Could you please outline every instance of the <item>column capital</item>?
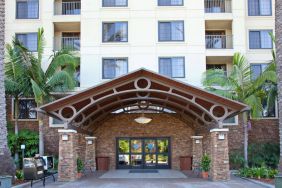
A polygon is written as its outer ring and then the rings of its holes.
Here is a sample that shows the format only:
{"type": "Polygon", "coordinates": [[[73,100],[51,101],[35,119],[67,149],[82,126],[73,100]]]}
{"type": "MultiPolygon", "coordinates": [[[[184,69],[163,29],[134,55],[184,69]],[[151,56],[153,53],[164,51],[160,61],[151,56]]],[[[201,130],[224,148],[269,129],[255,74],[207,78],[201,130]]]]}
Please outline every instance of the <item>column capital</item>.
{"type": "Polygon", "coordinates": [[[97,139],[97,137],[85,137],[86,140],[93,140],[97,139]]]}
{"type": "Polygon", "coordinates": [[[192,139],[203,139],[203,136],[191,136],[192,139]]]}
{"type": "Polygon", "coordinates": [[[61,133],[77,133],[77,131],[76,130],[68,129],[59,129],[58,132],[61,133]]]}
{"type": "Polygon", "coordinates": [[[223,129],[219,129],[218,128],[214,129],[212,129],[210,130],[211,134],[213,132],[229,132],[229,129],[227,128],[223,129]]]}

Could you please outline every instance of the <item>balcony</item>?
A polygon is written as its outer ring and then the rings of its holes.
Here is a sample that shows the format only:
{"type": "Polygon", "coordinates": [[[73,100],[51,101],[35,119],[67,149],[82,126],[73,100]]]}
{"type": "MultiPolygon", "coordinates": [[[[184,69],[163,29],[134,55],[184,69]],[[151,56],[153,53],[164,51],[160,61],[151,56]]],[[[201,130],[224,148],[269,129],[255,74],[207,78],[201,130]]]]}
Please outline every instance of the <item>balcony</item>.
{"type": "Polygon", "coordinates": [[[206,49],[232,49],[233,47],[233,36],[231,35],[207,35],[205,36],[206,44],[206,49]]]}
{"type": "Polygon", "coordinates": [[[62,1],[64,2],[59,1],[55,1],[54,10],[54,14],[57,15],[80,15],[81,9],[81,2],[79,1],[62,1]]]}
{"type": "Polygon", "coordinates": [[[54,50],[57,51],[58,51],[62,49],[67,49],[73,51],[80,51],[80,37],[55,37],[54,46],[54,50]]]}
{"type": "Polygon", "coordinates": [[[232,0],[205,0],[205,13],[231,13],[232,11],[232,0]]]}

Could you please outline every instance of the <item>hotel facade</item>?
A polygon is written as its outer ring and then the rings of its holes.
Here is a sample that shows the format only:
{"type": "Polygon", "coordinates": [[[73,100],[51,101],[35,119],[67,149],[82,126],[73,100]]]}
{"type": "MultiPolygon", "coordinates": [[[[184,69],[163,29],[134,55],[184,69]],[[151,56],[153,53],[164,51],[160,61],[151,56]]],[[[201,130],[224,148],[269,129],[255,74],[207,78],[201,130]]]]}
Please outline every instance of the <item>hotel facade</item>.
{"type": "MultiPolygon", "coordinates": [[[[44,28],[46,44],[44,55],[43,69],[48,66],[48,56],[63,48],[71,48],[80,59],[80,65],[76,74],[79,84],[74,93],[68,98],[61,99],[65,105],[59,101],[49,104],[42,108],[51,118],[46,117],[45,126],[45,152],[49,154],[63,154],[58,146],[62,141],[59,136],[64,130],[59,133],[57,129],[62,129],[68,120],[77,118],[82,115],[82,124],[72,125],[65,131],[72,136],[78,134],[84,134],[97,137],[95,147],[96,155],[110,157],[110,168],[180,168],[179,156],[193,156],[194,165],[204,152],[209,152],[213,158],[219,157],[222,163],[227,164],[228,155],[218,154],[208,142],[218,142],[217,135],[226,135],[226,142],[220,144],[230,150],[240,150],[243,145],[243,126],[237,114],[247,107],[242,104],[219,98],[203,91],[201,82],[204,72],[209,69],[223,69],[228,74],[232,67],[232,60],[234,53],[239,52],[245,55],[255,77],[259,75],[272,59],[273,44],[269,33],[275,30],[275,4],[273,0],[125,0],[6,0],[6,23],[5,42],[10,43],[15,35],[31,51],[37,52],[37,28],[44,28]],[[153,121],[147,125],[138,126],[133,120],[141,115],[130,111],[137,107],[139,112],[145,109],[153,121]],[[206,133],[201,126],[207,124],[209,113],[211,120],[218,120],[220,124],[208,129],[211,133],[206,133]],[[117,94],[116,98],[107,98],[98,105],[93,102],[99,99],[98,95],[109,96],[108,89],[117,94]],[[187,101],[187,106],[181,106],[181,92],[187,101]],[[188,122],[177,116],[185,113],[187,107],[187,115],[188,122]],[[116,102],[121,107],[109,106],[108,101],[116,102]],[[130,151],[121,150],[121,144],[128,145],[130,151]],[[129,90],[135,90],[136,97],[131,96],[129,90]],[[119,87],[123,88],[123,94],[119,94],[119,87]],[[122,109],[124,113],[119,115],[115,114],[122,109]],[[132,99],[133,103],[127,103],[126,99],[132,99]],[[164,92],[172,93],[167,97],[164,92]],[[83,119],[88,115],[91,120],[83,119]],[[114,117],[106,119],[109,114],[114,117]],[[85,100],[80,102],[80,97],[85,100]],[[87,124],[83,129],[83,123],[87,124]]],[[[251,143],[278,141],[278,131],[277,111],[276,107],[262,112],[263,119],[253,121],[249,137],[251,143]]],[[[33,99],[21,99],[20,127],[38,130],[37,113],[28,111],[35,106],[33,99]]],[[[13,99],[7,98],[8,119],[13,122],[13,99]]],[[[214,166],[212,176],[216,179],[228,179],[227,175],[219,174],[214,166]]],[[[87,159],[87,141],[83,157],[87,159]]],[[[61,180],[74,178],[61,175],[61,180]]],[[[222,168],[229,169],[229,164],[222,168]]]]}

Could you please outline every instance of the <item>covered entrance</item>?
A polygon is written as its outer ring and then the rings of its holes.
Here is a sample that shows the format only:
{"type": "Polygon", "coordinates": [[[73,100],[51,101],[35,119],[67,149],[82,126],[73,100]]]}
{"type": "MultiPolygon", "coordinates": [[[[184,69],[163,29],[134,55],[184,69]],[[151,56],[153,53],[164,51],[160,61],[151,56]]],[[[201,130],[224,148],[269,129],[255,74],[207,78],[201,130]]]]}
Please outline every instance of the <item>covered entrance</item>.
{"type": "Polygon", "coordinates": [[[211,166],[210,175],[213,180],[226,180],[230,179],[229,168],[228,129],[223,127],[223,121],[249,109],[246,105],[214,94],[193,86],[158,74],[144,69],[139,70],[58,100],[41,107],[41,112],[65,122],[65,129],[59,130],[60,139],[59,148],[59,180],[67,181],[76,179],[77,165],[77,158],[81,158],[88,165],[95,168],[95,157],[99,156],[109,158],[109,169],[124,168],[170,168],[178,170],[180,165],[179,160],[181,156],[193,156],[193,167],[200,163],[203,153],[208,153],[211,159],[211,166]],[[151,117],[152,121],[147,126],[133,121],[142,115],[151,117]],[[125,146],[118,147],[121,143],[125,146]]]}
{"type": "Polygon", "coordinates": [[[170,142],[170,138],[156,138],[117,138],[117,168],[120,169],[170,169],[170,159],[171,155],[170,142]]]}

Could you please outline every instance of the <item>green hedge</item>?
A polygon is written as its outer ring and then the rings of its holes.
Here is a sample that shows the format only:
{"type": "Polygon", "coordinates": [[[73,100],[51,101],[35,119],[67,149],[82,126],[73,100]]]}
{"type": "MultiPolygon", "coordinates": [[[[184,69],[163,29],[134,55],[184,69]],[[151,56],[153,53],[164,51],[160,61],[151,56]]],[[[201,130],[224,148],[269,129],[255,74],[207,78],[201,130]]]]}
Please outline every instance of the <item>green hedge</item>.
{"type": "Polygon", "coordinates": [[[272,179],[278,174],[278,170],[274,169],[272,169],[265,167],[261,167],[257,168],[243,168],[239,170],[239,174],[241,177],[254,178],[260,179],[263,178],[272,179]]]}

